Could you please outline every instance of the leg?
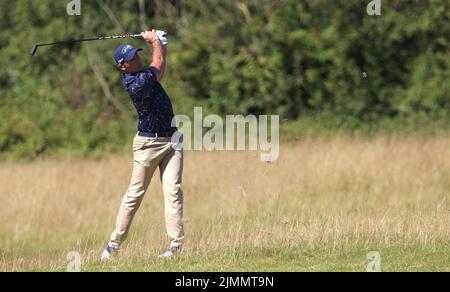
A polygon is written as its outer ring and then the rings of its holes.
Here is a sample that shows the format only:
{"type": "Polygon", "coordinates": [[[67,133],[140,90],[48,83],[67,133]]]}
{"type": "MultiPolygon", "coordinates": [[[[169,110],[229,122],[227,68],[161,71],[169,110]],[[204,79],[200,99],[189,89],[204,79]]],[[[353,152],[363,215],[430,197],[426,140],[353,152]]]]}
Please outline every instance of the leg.
{"type": "Polygon", "coordinates": [[[160,161],[159,153],[154,149],[149,142],[142,138],[136,137],[133,145],[134,159],[132,176],[130,185],[123,198],[117,217],[115,231],[112,233],[110,241],[115,248],[119,248],[121,243],[126,239],[131,224],[135,214],[141,203],[156,168],[160,161]]]}
{"type": "MultiPolygon", "coordinates": [[[[183,193],[181,188],[183,165],[183,150],[175,150],[171,148],[168,154],[165,156],[160,165],[160,175],[164,193],[165,211],[166,229],[171,241],[171,247],[181,247],[184,241],[184,228],[182,220],[183,214],[183,193]]],[[[168,147],[172,147],[170,143],[168,147]]]]}

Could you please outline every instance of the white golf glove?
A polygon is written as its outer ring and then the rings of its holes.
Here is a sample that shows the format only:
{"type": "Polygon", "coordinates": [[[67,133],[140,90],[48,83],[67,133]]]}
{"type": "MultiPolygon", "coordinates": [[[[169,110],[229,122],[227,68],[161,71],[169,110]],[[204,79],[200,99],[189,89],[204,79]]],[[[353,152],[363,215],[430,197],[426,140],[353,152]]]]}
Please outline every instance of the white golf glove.
{"type": "Polygon", "coordinates": [[[167,33],[163,31],[159,30],[156,30],[156,34],[157,34],[163,46],[167,45],[168,44],[168,40],[167,33]]]}

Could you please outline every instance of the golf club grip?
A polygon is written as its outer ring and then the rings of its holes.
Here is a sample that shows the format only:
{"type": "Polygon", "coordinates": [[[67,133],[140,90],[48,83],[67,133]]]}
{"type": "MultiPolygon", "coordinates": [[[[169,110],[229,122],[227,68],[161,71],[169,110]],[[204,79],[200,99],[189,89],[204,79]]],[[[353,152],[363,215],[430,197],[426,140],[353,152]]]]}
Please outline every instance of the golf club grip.
{"type": "Polygon", "coordinates": [[[80,42],[91,41],[108,40],[118,39],[127,38],[134,38],[141,37],[141,35],[139,34],[131,34],[133,35],[128,35],[112,36],[98,37],[85,39],[77,40],[73,40],[73,42],[80,42]]]}
{"type": "Polygon", "coordinates": [[[127,38],[137,38],[142,36],[139,34],[131,34],[133,35],[129,35],[113,36],[100,38],[103,39],[112,39],[127,38]]]}

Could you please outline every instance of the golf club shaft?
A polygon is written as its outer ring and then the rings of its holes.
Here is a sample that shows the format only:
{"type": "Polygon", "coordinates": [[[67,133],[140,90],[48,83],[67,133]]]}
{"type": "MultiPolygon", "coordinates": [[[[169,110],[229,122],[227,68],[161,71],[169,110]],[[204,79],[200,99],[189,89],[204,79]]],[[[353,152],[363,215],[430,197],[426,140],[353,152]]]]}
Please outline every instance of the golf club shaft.
{"type": "Polygon", "coordinates": [[[139,34],[133,34],[131,35],[127,35],[113,36],[99,37],[91,38],[76,40],[68,40],[50,43],[42,44],[37,44],[37,46],[45,46],[61,44],[67,43],[80,42],[90,41],[105,40],[115,39],[126,38],[137,38],[142,36],[139,34]]]}

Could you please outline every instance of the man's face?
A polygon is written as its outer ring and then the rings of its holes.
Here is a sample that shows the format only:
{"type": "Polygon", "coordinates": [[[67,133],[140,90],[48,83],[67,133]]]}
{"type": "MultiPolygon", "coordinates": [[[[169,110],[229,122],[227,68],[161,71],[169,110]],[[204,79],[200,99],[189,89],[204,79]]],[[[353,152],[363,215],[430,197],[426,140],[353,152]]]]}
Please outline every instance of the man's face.
{"type": "Polygon", "coordinates": [[[145,68],[144,67],[137,52],[134,57],[131,61],[125,62],[121,64],[118,65],[119,69],[125,73],[135,73],[143,70],[145,68]]]}

